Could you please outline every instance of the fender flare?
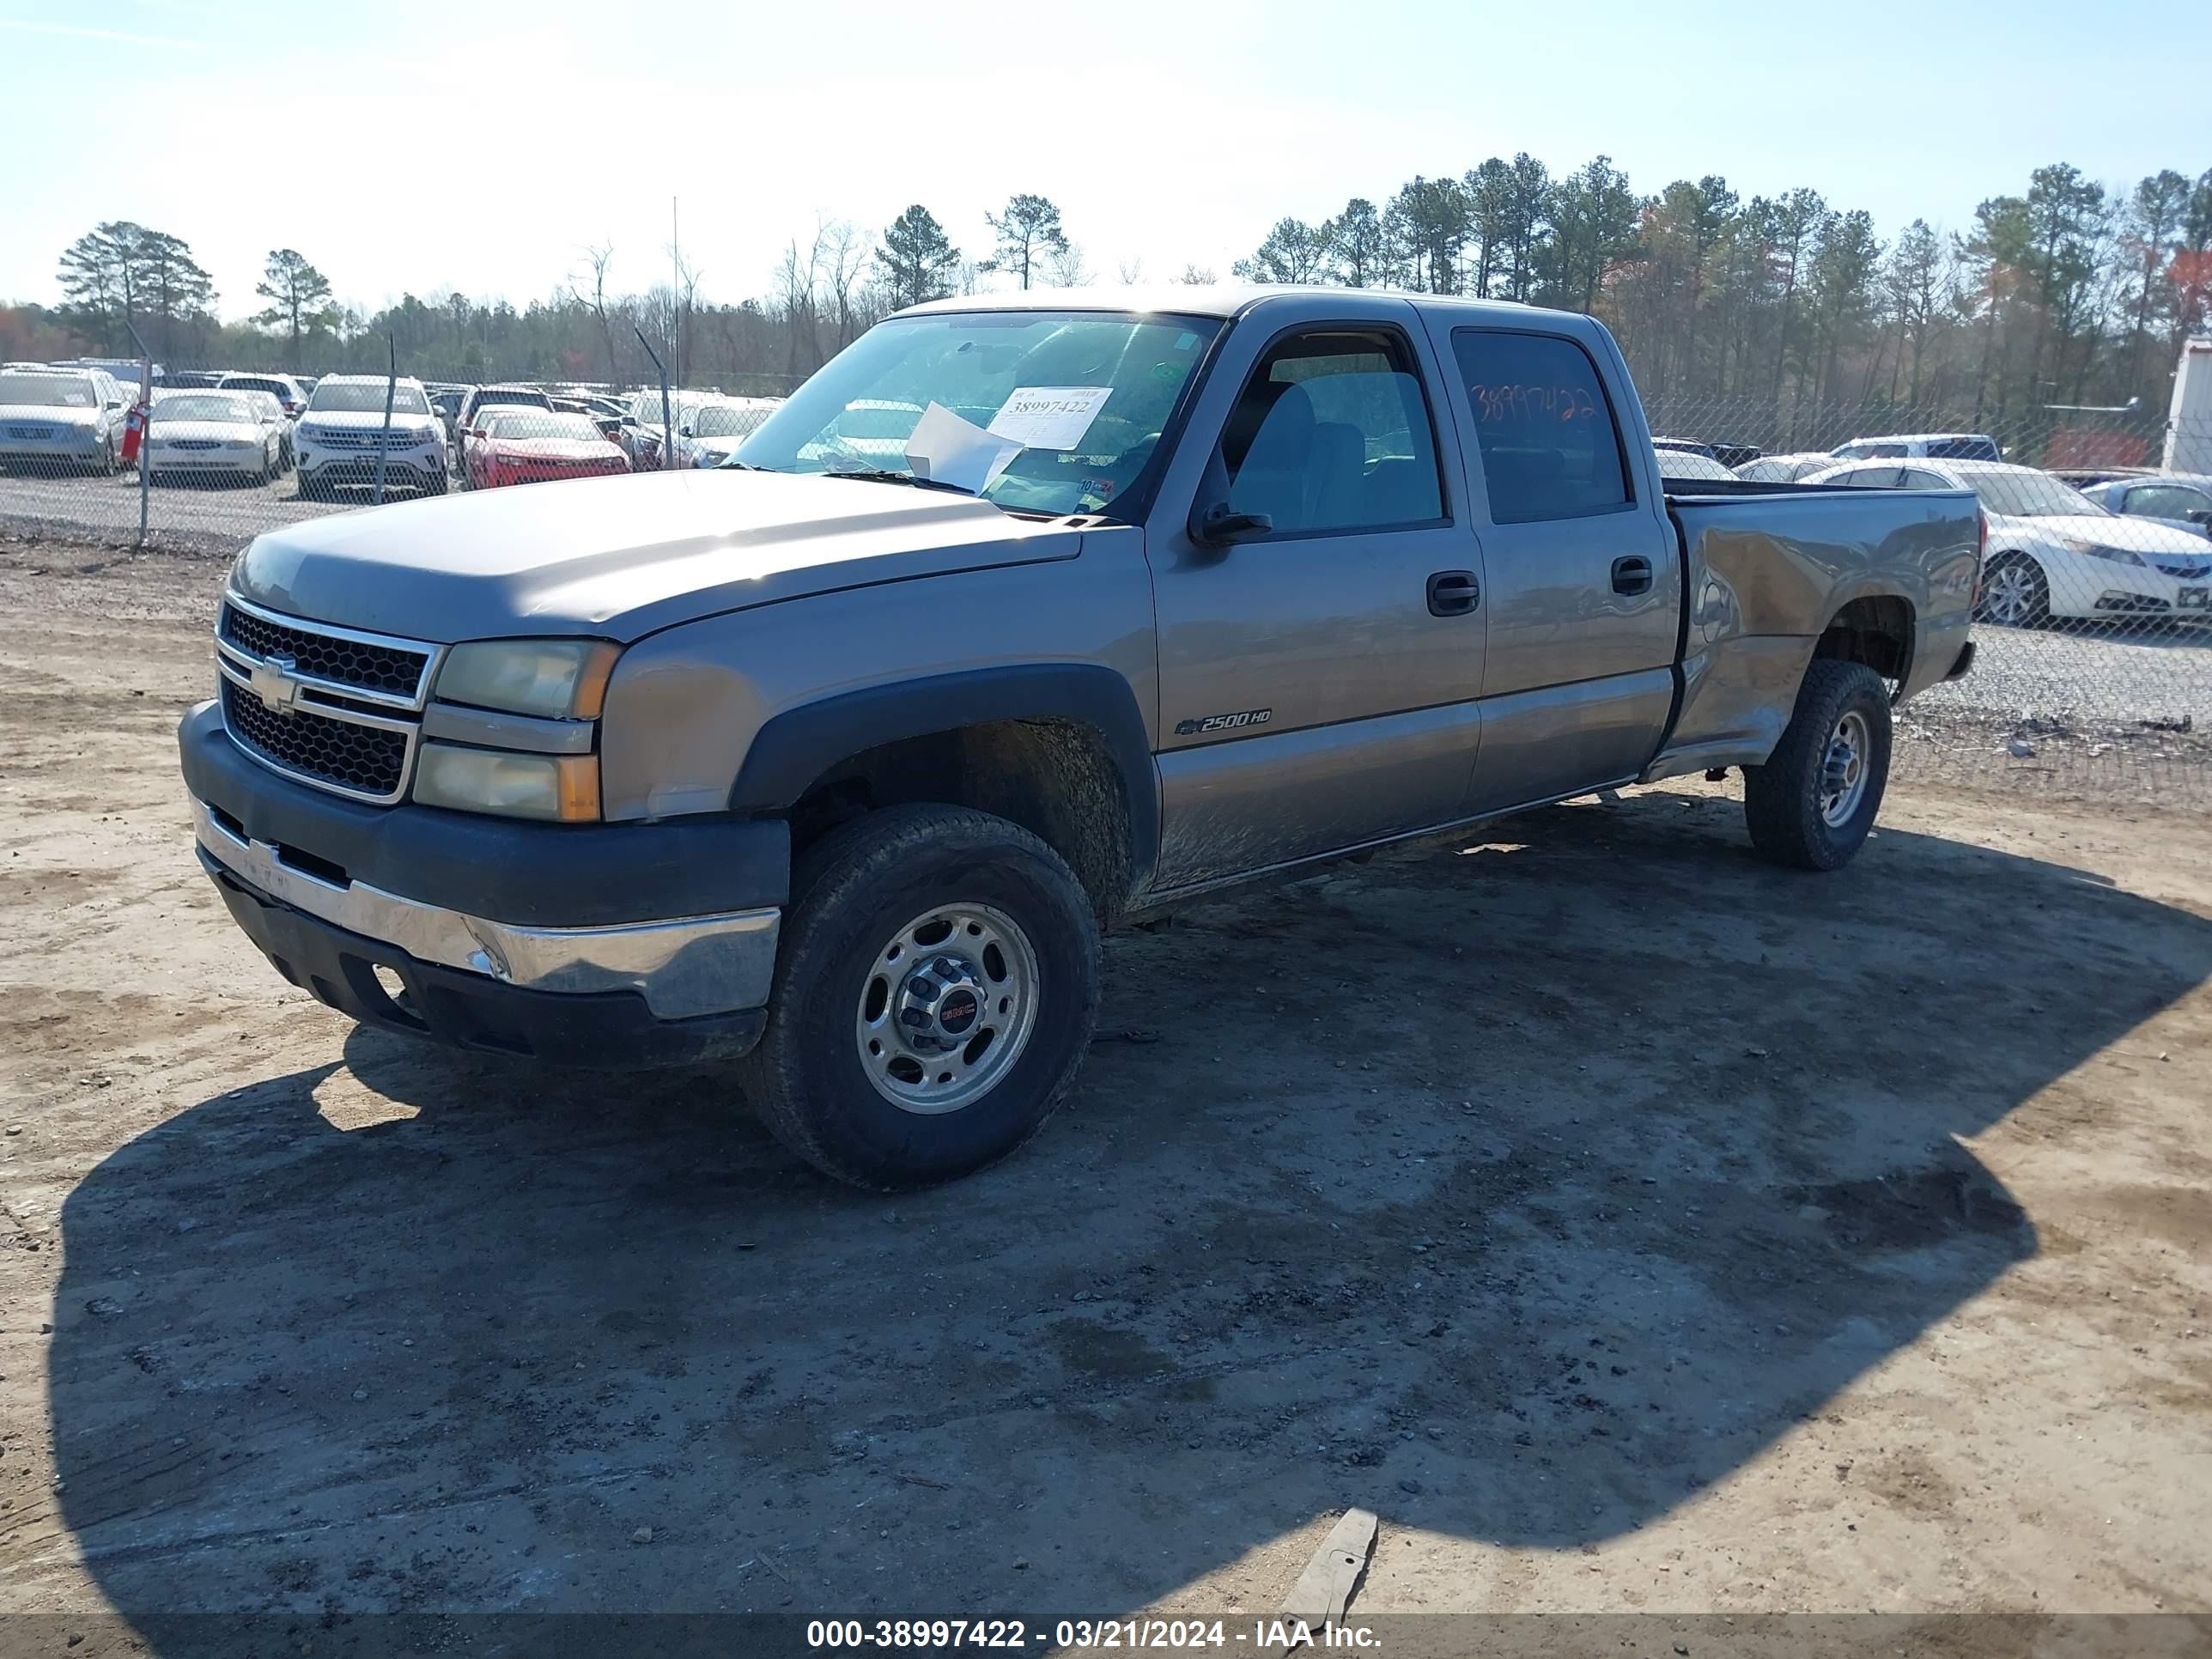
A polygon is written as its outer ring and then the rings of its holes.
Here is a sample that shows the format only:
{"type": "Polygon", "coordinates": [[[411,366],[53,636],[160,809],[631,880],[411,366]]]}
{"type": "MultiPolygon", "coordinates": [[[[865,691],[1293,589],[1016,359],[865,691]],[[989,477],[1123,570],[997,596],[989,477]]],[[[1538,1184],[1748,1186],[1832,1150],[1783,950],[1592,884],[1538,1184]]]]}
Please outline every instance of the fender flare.
{"type": "Polygon", "coordinates": [[[731,788],[730,808],[734,812],[754,815],[787,811],[820,777],[847,759],[880,745],[994,721],[1057,720],[1099,732],[1121,780],[1131,834],[1131,869],[1141,883],[1156,864],[1159,841],[1159,790],[1157,768],[1135,692],[1120,672],[1097,664],[1041,663],[993,666],[897,681],[830,696],[783,710],[760,726],[731,788]]]}

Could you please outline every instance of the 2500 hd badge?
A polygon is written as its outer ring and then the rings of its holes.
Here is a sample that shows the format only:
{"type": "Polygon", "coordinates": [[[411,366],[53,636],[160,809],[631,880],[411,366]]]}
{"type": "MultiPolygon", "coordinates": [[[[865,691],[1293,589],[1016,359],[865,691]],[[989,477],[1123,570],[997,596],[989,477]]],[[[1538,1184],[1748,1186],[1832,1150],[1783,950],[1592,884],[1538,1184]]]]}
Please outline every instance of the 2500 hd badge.
{"type": "Polygon", "coordinates": [[[1176,734],[1181,736],[1209,734],[1266,725],[1272,720],[1273,708],[1260,708],[1182,720],[1175,728],[1176,734]]]}

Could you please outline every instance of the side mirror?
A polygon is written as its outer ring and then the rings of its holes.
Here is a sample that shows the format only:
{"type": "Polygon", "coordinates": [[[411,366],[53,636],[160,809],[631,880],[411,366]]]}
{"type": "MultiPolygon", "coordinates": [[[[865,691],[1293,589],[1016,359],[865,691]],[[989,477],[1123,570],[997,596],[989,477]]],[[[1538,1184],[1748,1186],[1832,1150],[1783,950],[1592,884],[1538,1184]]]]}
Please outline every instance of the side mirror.
{"type": "Polygon", "coordinates": [[[1200,545],[1224,547],[1269,534],[1273,527],[1270,514],[1232,511],[1225,501],[1217,501],[1202,511],[1194,507],[1188,530],[1192,540],[1200,545]]]}
{"type": "Polygon", "coordinates": [[[687,439],[693,437],[693,428],[687,423],[679,427],[679,436],[687,439]]]}

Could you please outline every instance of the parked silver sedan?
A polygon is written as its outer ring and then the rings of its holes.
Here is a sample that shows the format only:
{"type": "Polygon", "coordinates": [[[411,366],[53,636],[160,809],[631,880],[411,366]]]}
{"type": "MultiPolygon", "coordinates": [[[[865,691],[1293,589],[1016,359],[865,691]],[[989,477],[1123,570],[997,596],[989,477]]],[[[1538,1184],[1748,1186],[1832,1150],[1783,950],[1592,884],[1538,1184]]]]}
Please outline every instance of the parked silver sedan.
{"type": "Polygon", "coordinates": [[[0,461],[57,470],[82,468],[112,473],[118,465],[127,392],[106,371],[97,369],[13,368],[0,371],[0,461]]]}
{"type": "Polygon", "coordinates": [[[265,394],[235,392],[178,391],[155,396],[146,441],[144,462],[151,477],[180,476],[205,480],[224,476],[264,485],[277,474],[283,461],[283,422],[273,399],[265,394]]]}
{"type": "Polygon", "coordinates": [[[2081,493],[2111,513],[2130,519],[2139,519],[2187,532],[2199,532],[2212,537],[2212,476],[2185,473],[2159,473],[2117,478],[2085,488],[2081,493]]]}

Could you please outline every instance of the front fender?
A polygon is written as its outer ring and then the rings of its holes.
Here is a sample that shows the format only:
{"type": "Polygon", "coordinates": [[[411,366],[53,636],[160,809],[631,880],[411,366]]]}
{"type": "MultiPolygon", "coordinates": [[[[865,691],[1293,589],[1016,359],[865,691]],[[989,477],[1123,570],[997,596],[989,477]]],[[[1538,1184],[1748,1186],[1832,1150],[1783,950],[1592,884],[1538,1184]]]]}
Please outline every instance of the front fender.
{"type": "Polygon", "coordinates": [[[1129,683],[1115,671],[1094,663],[1036,663],[994,665],[884,684],[825,697],[780,712],[761,726],[732,788],[728,805],[736,813],[757,814],[787,811],[817,780],[846,759],[884,744],[1000,720],[1055,720],[1091,728],[1102,734],[1121,781],[1131,831],[1133,866],[1140,872],[1152,869],[1157,855],[1159,819],[1158,776],[1142,714],[1129,683]]]}

